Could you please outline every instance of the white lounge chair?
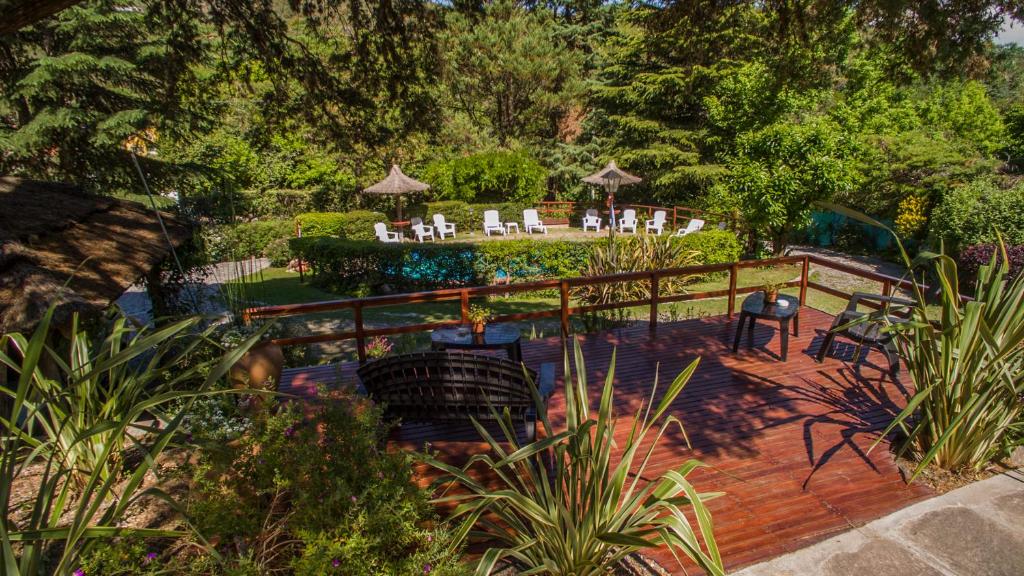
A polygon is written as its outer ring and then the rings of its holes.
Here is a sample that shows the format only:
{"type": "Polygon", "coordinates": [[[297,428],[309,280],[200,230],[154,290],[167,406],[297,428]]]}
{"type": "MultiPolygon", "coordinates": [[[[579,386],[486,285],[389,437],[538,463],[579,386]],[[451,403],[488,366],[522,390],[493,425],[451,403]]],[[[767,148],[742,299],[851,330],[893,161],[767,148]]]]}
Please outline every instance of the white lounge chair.
{"type": "Polygon", "coordinates": [[[453,238],[456,236],[456,230],[454,224],[447,223],[443,214],[434,214],[432,218],[434,223],[434,227],[442,239],[445,239],[447,234],[451,234],[453,238]]]}
{"type": "Polygon", "coordinates": [[[547,228],[539,218],[538,211],[535,209],[527,209],[523,211],[524,227],[528,234],[535,230],[540,231],[547,235],[547,228]]]}
{"type": "Polygon", "coordinates": [[[679,237],[699,231],[704,227],[705,221],[700,219],[691,219],[688,224],[685,228],[680,228],[675,234],[675,236],[679,237]]]}
{"type": "Polygon", "coordinates": [[[595,231],[599,231],[601,226],[601,220],[596,209],[588,209],[583,219],[583,229],[585,232],[588,228],[593,227],[595,231]]]}
{"type": "Polygon", "coordinates": [[[505,236],[506,233],[506,227],[501,223],[498,211],[496,210],[488,210],[484,212],[484,224],[483,224],[485,235],[490,236],[492,232],[495,232],[505,236]]]}
{"type": "Polygon", "coordinates": [[[635,234],[637,225],[636,212],[634,209],[626,209],[619,221],[619,225],[620,233],[624,233],[628,229],[635,234]]]}
{"type": "Polygon", "coordinates": [[[653,231],[658,235],[662,234],[666,218],[666,212],[663,210],[659,210],[654,212],[654,219],[646,221],[646,231],[649,232],[653,231]]]}
{"type": "Polygon", "coordinates": [[[415,234],[417,241],[421,243],[428,238],[433,242],[435,239],[434,234],[435,228],[432,226],[424,224],[422,219],[418,217],[411,218],[411,227],[415,234]]]}
{"type": "Polygon", "coordinates": [[[381,242],[390,243],[397,243],[401,242],[401,234],[398,232],[389,232],[385,223],[379,222],[374,225],[374,229],[377,237],[381,242]]]}
{"type": "Polygon", "coordinates": [[[726,221],[720,221],[717,226],[718,230],[723,231],[727,230],[728,224],[726,221]]]}

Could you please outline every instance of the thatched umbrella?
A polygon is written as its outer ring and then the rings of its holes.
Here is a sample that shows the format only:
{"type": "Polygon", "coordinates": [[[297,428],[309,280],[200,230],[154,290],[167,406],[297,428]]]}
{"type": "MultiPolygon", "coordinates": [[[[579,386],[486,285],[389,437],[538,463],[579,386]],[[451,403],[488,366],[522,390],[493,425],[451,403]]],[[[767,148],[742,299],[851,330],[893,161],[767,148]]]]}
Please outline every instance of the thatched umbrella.
{"type": "Polygon", "coordinates": [[[396,196],[397,219],[402,221],[402,214],[401,195],[410,192],[419,192],[429,189],[429,185],[406,176],[401,170],[398,165],[393,165],[388,176],[383,180],[375,184],[364,189],[364,193],[388,195],[392,195],[396,196]]]}
{"type": "Polygon", "coordinates": [[[610,228],[614,230],[615,224],[614,197],[620,185],[629,185],[641,182],[641,178],[630,174],[618,168],[614,161],[610,161],[607,166],[595,173],[583,178],[583,181],[592,184],[604,186],[609,198],[610,218],[610,228]]]}

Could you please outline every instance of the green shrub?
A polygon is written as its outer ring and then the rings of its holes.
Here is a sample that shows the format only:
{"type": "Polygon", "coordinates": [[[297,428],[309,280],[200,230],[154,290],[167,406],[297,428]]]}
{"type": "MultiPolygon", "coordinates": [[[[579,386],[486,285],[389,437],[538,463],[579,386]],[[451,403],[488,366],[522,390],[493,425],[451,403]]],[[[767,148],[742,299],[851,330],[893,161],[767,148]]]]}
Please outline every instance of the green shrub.
{"type": "Polygon", "coordinates": [[[424,177],[439,199],[469,201],[480,200],[493,202],[510,201],[531,203],[542,199],[546,193],[547,170],[524,150],[487,152],[433,163],[427,166],[424,177]]]}
{"type": "Polygon", "coordinates": [[[378,222],[387,222],[388,218],[383,213],[363,210],[346,212],[316,212],[300,214],[294,219],[301,225],[303,237],[333,236],[353,240],[370,240],[375,238],[374,225],[378,222]]]}
{"type": "MultiPolygon", "coordinates": [[[[315,283],[327,289],[339,292],[349,292],[360,289],[380,290],[385,284],[392,291],[425,290],[458,286],[491,284],[498,278],[507,278],[514,282],[546,278],[578,277],[585,270],[594,246],[604,243],[604,239],[584,241],[518,239],[470,243],[408,243],[386,244],[374,241],[352,241],[336,238],[320,237],[292,239],[290,248],[310,265],[315,283]]],[[[694,252],[693,264],[737,261],[740,250],[739,242],[731,232],[715,230],[663,240],[683,252],[694,252]]]]}
{"type": "Polygon", "coordinates": [[[997,242],[996,230],[1000,231],[1006,244],[1024,244],[1024,194],[1024,182],[1008,189],[1002,189],[990,180],[978,180],[970,184],[952,189],[944,194],[941,201],[932,214],[931,229],[934,238],[944,240],[951,249],[956,250],[968,245],[997,242]]]}
{"type": "Polygon", "coordinates": [[[291,217],[304,212],[315,210],[313,190],[269,189],[271,190],[246,190],[241,193],[241,203],[237,205],[241,212],[239,216],[254,218],[284,218],[291,217]]]}
{"type": "Polygon", "coordinates": [[[286,264],[289,258],[287,250],[282,251],[281,246],[287,247],[287,240],[294,235],[294,223],[289,220],[265,220],[229,225],[215,226],[204,229],[203,234],[209,256],[215,262],[231,261],[243,259],[253,256],[264,256],[270,258],[275,266],[286,264]]]}
{"type": "Polygon", "coordinates": [[[703,264],[731,263],[739,260],[742,250],[739,240],[733,231],[712,229],[686,235],[682,237],[673,237],[672,242],[678,245],[681,251],[696,251],[700,253],[698,260],[703,264]]]}
{"type": "Polygon", "coordinates": [[[227,568],[252,568],[261,575],[283,569],[296,574],[421,575],[429,564],[431,574],[462,574],[466,571],[458,562],[459,551],[444,528],[430,526],[435,517],[424,492],[410,481],[412,472],[408,455],[384,451],[381,440],[386,432],[378,406],[352,399],[331,398],[311,406],[286,405],[275,414],[256,423],[252,431],[240,440],[240,445],[225,451],[214,445],[202,451],[192,476],[197,483],[189,497],[188,510],[204,538],[221,542],[220,552],[227,568]]]}

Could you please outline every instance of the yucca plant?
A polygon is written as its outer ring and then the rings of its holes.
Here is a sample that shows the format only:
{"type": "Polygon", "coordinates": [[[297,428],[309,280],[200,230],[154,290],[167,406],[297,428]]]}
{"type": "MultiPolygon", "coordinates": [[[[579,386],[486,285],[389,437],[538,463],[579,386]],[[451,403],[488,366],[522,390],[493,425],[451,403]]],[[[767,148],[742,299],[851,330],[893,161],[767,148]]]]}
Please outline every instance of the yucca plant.
{"type": "Polygon", "coordinates": [[[475,572],[481,576],[489,574],[499,561],[513,561],[524,573],[585,576],[605,573],[629,555],[641,549],[667,546],[679,560],[682,554],[710,575],[725,573],[713,533],[712,519],[704,503],[718,493],[699,494],[686,478],[691,471],[704,465],[695,459],[683,462],[653,480],[645,475],[652,453],[669,427],[683,425],[668,410],[694,372],[700,360],[695,360],[673,381],[655,407],[657,377],[649,400],[631,417],[626,438],[614,439],[623,426],[613,411],[615,358],[613,353],[596,417],[591,413],[585,367],[578,342],[574,348],[576,375],[572,379],[567,351],[565,359],[566,430],[555,430],[534,393],[545,434],[533,443],[520,446],[507,410],[498,419],[505,439],[501,443],[475,420],[474,424],[489,446],[489,453],[475,455],[461,469],[424,455],[426,462],[448,474],[437,482],[455,493],[442,492],[435,502],[456,504],[450,519],[462,523],[456,533],[456,544],[470,537],[492,545],[483,555],[475,572]],[[473,477],[472,468],[499,484],[493,489],[473,477]]]}
{"type": "MultiPolygon", "coordinates": [[[[912,295],[914,302],[906,322],[890,322],[887,315],[879,316],[892,334],[913,381],[915,392],[883,434],[883,438],[898,428],[906,435],[897,454],[912,453],[919,461],[911,479],[915,478],[930,464],[949,470],[978,470],[997,457],[1024,414],[1024,275],[1010,281],[1005,246],[979,271],[972,299],[962,299],[959,290],[959,280],[956,262],[946,254],[922,253],[912,262],[894,232],[908,270],[932,266],[938,301],[938,317],[930,316],[924,288],[913,274],[907,273],[913,284],[912,295]]],[[[882,224],[856,212],[839,207],[828,206],[844,214],[886,229],[882,224]]]]}
{"type": "MultiPolygon", "coordinates": [[[[192,393],[195,383],[203,381],[211,362],[191,362],[198,347],[210,343],[209,335],[214,328],[199,329],[200,316],[180,321],[158,329],[136,328],[123,316],[117,316],[97,338],[84,331],[76,314],[71,321],[69,342],[55,349],[44,343],[36,364],[28,363],[30,340],[19,334],[4,335],[3,342],[16,352],[16,358],[6,355],[7,346],[0,347],[0,361],[30,381],[24,397],[20,399],[31,416],[18,421],[0,417],[0,425],[43,454],[56,453],[79,488],[96,471],[102,481],[118,476],[123,451],[131,436],[153,432],[147,424],[134,420],[128,423],[128,436],[109,424],[136,413],[138,405],[145,403],[149,414],[159,416],[162,409],[172,405],[192,393]]],[[[14,399],[16,391],[0,387],[0,392],[14,399]]]]}
{"type": "MultiPolygon", "coordinates": [[[[650,271],[683,267],[695,264],[699,261],[699,251],[684,249],[670,237],[661,237],[650,235],[639,235],[626,237],[617,237],[594,249],[591,253],[584,276],[597,276],[628,272],[650,271]]],[[[645,299],[650,297],[651,287],[647,280],[627,282],[616,282],[582,286],[575,289],[575,295],[583,301],[593,304],[645,299]]],[[[662,293],[679,293],[692,278],[683,276],[662,279],[660,289],[662,293]]]]}
{"type": "MultiPolygon", "coordinates": [[[[11,410],[3,416],[0,443],[0,501],[5,515],[0,524],[0,572],[11,576],[62,575],[71,573],[77,558],[98,539],[120,536],[168,537],[182,535],[182,531],[123,528],[117,526],[127,509],[146,495],[172,502],[159,488],[143,488],[144,479],[173,439],[192,399],[212,393],[210,389],[258,338],[259,334],[216,360],[201,364],[203,375],[191,390],[173,390],[178,377],[195,376],[199,366],[177,372],[164,347],[171,341],[184,352],[199,335],[178,338],[195,323],[188,320],[161,330],[116,343],[106,340],[99,354],[90,354],[87,344],[73,340],[67,362],[49,347],[53,311],[51,307],[30,337],[15,333],[0,337],[0,362],[18,376],[12,387],[0,386],[11,399],[11,410]],[[142,427],[138,421],[174,400],[184,400],[185,408],[159,428],[142,427]],[[30,471],[34,477],[25,484],[35,490],[30,500],[14,499],[14,486],[30,471]],[[144,456],[132,468],[125,470],[121,453],[128,442],[144,456]],[[146,390],[148,384],[156,382],[156,376],[164,376],[171,385],[146,390]],[[43,362],[49,356],[62,378],[49,375],[54,371],[43,362]],[[29,511],[22,520],[17,518],[16,509],[29,511]],[[140,375],[140,371],[156,372],[151,376],[140,375]]],[[[116,322],[112,333],[126,338],[123,324],[116,322]]],[[[74,340],[84,337],[73,329],[74,340]]]]}

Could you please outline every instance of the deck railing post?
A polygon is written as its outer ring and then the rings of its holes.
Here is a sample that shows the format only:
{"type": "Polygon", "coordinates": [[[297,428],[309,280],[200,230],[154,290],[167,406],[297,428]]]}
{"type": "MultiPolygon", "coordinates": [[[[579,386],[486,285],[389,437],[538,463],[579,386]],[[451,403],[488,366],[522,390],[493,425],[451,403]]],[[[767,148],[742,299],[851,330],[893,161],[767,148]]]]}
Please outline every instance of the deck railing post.
{"type": "Polygon", "coordinates": [[[357,303],[354,307],[354,317],[358,356],[360,364],[365,363],[366,359],[366,346],[363,322],[362,305],[357,303]]]}
{"type": "Polygon", "coordinates": [[[468,290],[464,289],[460,291],[461,324],[469,324],[469,294],[468,290]]]}
{"type": "Polygon", "coordinates": [[[884,280],[882,284],[882,295],[886,296],[890,296],[892,292],[892,283],[888,280],[884,280]]]}
{"type": "Polygon", "coordinates": [[[656,330],[658,315],[659,282],[659,276],[657,272],[652,272],[650,276],[650,282],[651,286],[650,291],[651,293],[649,319],[649,326],[652,333],[656,330]]]}
{"type": "Polygon", "coordinates": [[[737,284],[738,270],[739,270],[738,263],[734,262],[730,268],[729,288],[728,299],[728,317],[730,320],[734,317],[735,309],[737,284]]]}
{"type": "Polygon", "coordinates": [[[564,279],[560,281],[560,311],[561,329],[563,337],[567,338],[569,335],[569,290],[568,281],[564,279]]]}
{"type": "Polygon", "coordinates": [[[809,278],[809,267],[810,259],[808,255],[804,255],[802,263],[802,271],[801,275],[799,296],[800,306],[806,306],[806,297],[809,278]]]}

